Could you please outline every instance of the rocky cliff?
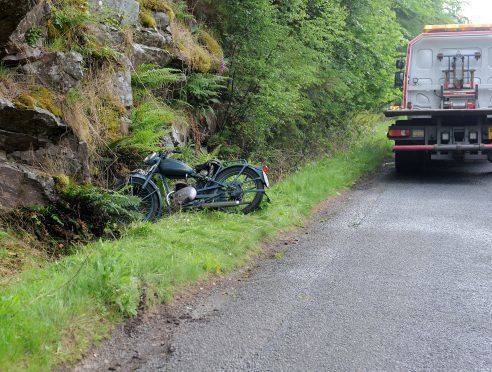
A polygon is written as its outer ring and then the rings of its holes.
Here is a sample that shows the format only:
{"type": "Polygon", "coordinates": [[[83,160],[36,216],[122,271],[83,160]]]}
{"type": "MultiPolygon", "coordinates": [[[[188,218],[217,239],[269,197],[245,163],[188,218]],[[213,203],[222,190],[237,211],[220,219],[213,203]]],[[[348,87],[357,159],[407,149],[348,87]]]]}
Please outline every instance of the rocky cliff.
{"type": "MultiPolygon", "coordinates": [[[[209,40],[202,43],[190,30],[197,23],[190,17],[177,18],[173,4],[162,0],[38,0],[0,0],[1,12],[0,23],[0,204],[3,208],[47,204],[54,198],[53,177],[65,175],[79,182],[88,182],[95,177],[101,177],[101,159],[108,158],[108,153],[101,150],[132,135],[132,111],[136,105],[146,104],[146,100],[155,101],[157,106],[164,107],[158,97],[162,92],[153,92],[143,83],[139,85],[140,91],[136,104],[132,84],[132,75],[138,77],[137,71],[154,71],[164,73],[161,68],[173,69],[175,84],[192,71],[207,72],[220,68],[221,51],[217,44],[209,40]]],[[[161,142],[175,145],[186,140],[189,132],[185,116],[172,111],[172,119],[164,115],[161,142]]]]}

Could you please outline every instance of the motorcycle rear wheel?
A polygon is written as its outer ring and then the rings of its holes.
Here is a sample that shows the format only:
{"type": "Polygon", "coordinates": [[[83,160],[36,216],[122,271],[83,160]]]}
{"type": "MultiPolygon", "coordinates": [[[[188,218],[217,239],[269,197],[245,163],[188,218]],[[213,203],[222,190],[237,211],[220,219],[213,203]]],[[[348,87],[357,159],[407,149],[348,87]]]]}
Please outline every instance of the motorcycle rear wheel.
{"type": "Polygon", "coordinates": [[[264,195],[264,187],[263,183],[256,172],[246,167],[241,174],[242,167],[232,167],[223,171],[217,176],[216,181],[229,186],[228,190],[224,190],[224,196],[220,201],[238,201],[242,203],[248,203],[235,207],[226,208],[229,211],[240,212],[247,214],[252,212],[259,208],[264,195]]]}
{"type": "Polygon", "coordinates": [[[128,195],[140,197],[141,201],[140,204],[134,207],[133,210],[142,216],[143,219],[147,221],[153,221],[162,216],[162,207],[159,196],[159,191],[153,183],[149,183],[143,188],[145,180],[141,178],[131,177],[130,178],[120,182],[117,184],[116,189],[128,195]]]}

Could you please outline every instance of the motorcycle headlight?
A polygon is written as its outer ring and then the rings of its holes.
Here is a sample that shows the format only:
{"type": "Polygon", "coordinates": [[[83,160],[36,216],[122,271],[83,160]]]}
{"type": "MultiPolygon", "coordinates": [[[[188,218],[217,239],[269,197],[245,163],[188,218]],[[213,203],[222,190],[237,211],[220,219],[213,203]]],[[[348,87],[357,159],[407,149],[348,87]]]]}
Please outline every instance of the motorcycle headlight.
{"type": "Polygon", "coordinates": [[[144,163],[147,165],[151,165],[155,164],[156,161],[159,155],[157,155],[159,154],[155,152],[151,154],[144,159],[144,163]]]}

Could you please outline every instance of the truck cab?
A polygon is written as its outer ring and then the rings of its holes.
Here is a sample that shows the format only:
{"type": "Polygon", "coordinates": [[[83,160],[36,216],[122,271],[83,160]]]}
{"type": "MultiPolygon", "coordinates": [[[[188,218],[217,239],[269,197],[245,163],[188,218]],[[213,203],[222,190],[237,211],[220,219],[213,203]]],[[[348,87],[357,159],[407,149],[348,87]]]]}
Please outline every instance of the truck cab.
{"type": "Polygon", "coordinates": [[[396,122],[389,128],[388,138],[394,141],[395,162],[397,172],[421,167],[429,160],[471,160],[492,159],[492,25],[445,25],[441,26],[426,26],[423,33],[409,43],[405,60],[397,61],[397,67],[403,71],[397,73],[395,81],[401,84],[403,89],[402,105],[385,111],[386,117],[397,118],[396,122]]]}

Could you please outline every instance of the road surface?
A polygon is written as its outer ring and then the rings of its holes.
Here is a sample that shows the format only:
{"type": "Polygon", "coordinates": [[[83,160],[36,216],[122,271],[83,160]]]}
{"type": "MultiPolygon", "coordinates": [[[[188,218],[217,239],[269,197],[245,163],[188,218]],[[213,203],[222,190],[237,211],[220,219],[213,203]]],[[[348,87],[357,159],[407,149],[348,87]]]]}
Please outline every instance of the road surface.
{"type": "MultiPolygon", "coordinates": [[[[188,308],[189,319],[181,320],[174,330],[165,351],[150,352],[130,367],[123,362],[116,367],[142,371],[357,371],[492,371],[492,164],[482,163],[470,165],[457,164],[435,169],[427,174],[397,177],[390,165],[370,180],[328,206],[313,224],[285,242],[279,242],[276,249],[284,252],[265,262],[249,276],[245,272],[241,279],[224,283],[188,308]]],[[[149,339],[155,339],[152,326],[146,325],[149,339]]]]}

